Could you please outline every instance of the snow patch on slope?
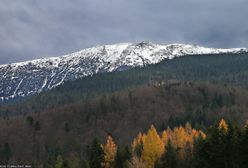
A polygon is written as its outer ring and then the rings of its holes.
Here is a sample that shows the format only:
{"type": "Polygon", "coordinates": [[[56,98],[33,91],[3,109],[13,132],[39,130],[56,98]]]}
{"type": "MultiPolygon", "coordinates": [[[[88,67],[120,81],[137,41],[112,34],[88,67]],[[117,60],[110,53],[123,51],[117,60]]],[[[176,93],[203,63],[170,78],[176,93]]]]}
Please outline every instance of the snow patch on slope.
{"type": "Polygon", "coordinates": [[[174,59],[172,58],[188,55],[215,54],[228,53],[239,53],[248,52],[248,50],[244,48],[224,49],[207,48],[195,45],[175,44],[170,44],[166,45],[147,42],[143,42],[139,43],[123,43],[111,45],[98,46],[86,49],[59,57],[53,57],[28,61],[17,63],[2,65],[0,65],[0,101],[3,101],[18,97],[22,97],[38,93],[45,90],[53,88],[65,82],[63,81],[71,80],[98,73],[109,72],[123,70],[131,67],[144,66],[157,63],[165,59],[174,59]]]}

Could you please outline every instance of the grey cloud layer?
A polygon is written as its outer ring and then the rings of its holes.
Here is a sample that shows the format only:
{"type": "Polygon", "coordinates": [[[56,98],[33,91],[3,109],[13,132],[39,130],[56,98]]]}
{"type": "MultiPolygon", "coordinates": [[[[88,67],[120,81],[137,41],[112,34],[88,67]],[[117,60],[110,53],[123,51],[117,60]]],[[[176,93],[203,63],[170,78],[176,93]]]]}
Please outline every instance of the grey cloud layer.
{"type": "Polygon", "coordinates": [[[247,20],[248,10],[248,0],[142,0],[41,0],[0,0],[0,64],[12,62],[16,62],[46,56],[57,56],[100,44],[108,44],[120,42],[154,41],[154,42],[169,43],[176,42],[197,44],[212,47],[248,47],[248,24],[247,20]]]}

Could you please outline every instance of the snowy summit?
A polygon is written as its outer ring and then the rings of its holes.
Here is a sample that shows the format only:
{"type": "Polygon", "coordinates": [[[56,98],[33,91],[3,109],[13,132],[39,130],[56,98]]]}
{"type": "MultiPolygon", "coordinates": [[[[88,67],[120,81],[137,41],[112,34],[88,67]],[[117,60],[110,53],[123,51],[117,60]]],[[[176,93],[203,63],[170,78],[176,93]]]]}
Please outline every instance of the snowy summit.
{"type": "Polygon", "coordinates": [[[140,43],[124,43],[109,45],[99,46],[82,50],[74,53],[59,57],[55,57],[40,59],[12,64],[0,65],[0,102],[11,99],[35,94],[48,89],[51,89],[61,84],[65,81],[71,80],[98,73],[117,71],[125,70],[131,67],[143,66],[157,63],[165,59],[171,59],[182,56],[191,55],[211,54],[232,53],[239,53],[248,52],[248,50],[244,48],[224,49],[205,48],[197,45],[174,44],[164,45],[147,42],[142,42],[140,43]]]}

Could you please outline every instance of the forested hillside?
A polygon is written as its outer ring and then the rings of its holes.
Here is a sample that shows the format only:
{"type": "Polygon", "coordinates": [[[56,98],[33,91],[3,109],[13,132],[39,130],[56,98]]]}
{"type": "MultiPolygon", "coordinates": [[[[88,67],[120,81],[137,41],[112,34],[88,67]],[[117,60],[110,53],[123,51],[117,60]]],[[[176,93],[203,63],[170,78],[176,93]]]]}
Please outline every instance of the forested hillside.
{"type": "Polygon", "coordinates": [[[87,146],[96,136],[102,144],[107,136],[111,135],[119,146],[130,146],[133,139],[140,132],[145,132],[152,124],[156,127],[158,132],[160,132],[169,126],[173,128],[176,126],[185,125],[188,121],[195,129],[200,129],[205,132],[207,128],[221,118],[225,118],[229,120],[240,124],[244,124],[247,117],[248,93],[245,89],[240,89],[228,86],[203,83],[181,82],[183,83],[164,84],[140,87],[126,91],[121,91],[109,94],[99,96],[42,112],[33,114],[28,114],[17,117],[10,117],[2,118],[0,124],[0,138],[2,161],[14,162],[16,160],[31,163],[38,165],[47,162],[60,155],[64,159],[75,159],[83,161],[87,158],[87,146]]]}
{"type": "Polygon", "coordinates": [[[217,167],[228,160],[227,167],[237,167],[246,166],[245,157],[236,158],[241,154],[248,151],[245,146],[241,151],[240,147],[248,145],[245,139],[247,130],[243,128],[248,117],[248,91],[246,86],[248,67],[248,54],[227,54],[225,55],[202,55],[177,58],[141,68],[136,68],[121,72],[117,72],[95,75],[66,83],[54,89],[24,100],[2,105],[0,107],[1,116],[0,120],[0,163],[15,163],[16,161],[31,164],[35,167],[42,167],[47,168],[56,167],[63,168],[67,167],[71,168],[84,167],[96,168],[101,167],[107,168],[138,167],[178,168],[191,167],[217,167]],[[228,128],[219,129],[218,123],[223,118],[229,122],[228,128]],[[229,152],[236,147],[235,154],[229,152]],[[227,153],[222,157],[220,152],[227,153]],[[210,159],[217,156],[217,160],[210,159]],[[152,141],[159,142],[153,145],[152,141]],[[205,153],[206,149],[211,153],[205,153]]]}
{"type": "Polygon", "coordinates": [[[120,90],[141,86],[158,84],[162,82],[169,82],[171,83],[181,81],[207,81],[212,83],[229,84],[246,88],[246,84],[248,79],[248,54],[225,54],[223,55],[220,54],[216,55],[199,55],[182,57],[164,61],[160,63],[141,68],[136,68],[121,72],[115,72],[95,75],[83,78],[72,82],[68,82],[50,91],[44,92],[27,100],[18,102],[13,105],[2,106],[0,109],[0,113],[3,117],[5,115],[22,114],[30,112],[40,112],[52,108],[62,106],[69,103],[82,100],[86,98],[93,97],[100,94],[109,93],[120,90]]]}

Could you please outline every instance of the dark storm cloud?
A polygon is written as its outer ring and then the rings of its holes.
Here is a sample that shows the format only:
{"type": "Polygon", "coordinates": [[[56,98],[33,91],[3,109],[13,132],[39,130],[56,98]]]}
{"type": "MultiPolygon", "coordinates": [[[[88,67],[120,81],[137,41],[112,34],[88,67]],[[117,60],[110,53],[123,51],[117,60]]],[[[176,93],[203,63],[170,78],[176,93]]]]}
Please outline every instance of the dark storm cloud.
{"type": "Polygon", "coordinates": [[[174,42],[185,43],[190,43],[213,47],[248,47],[248,23],[246,18],[248,14],[248,0],[160,0],[51,0],[0,0],[0,64],[19,61],[47,56],[56,56],[75,51],[84,48],[102,44],[107,44],[123,42],[152,41],[162,43],[170,43],[174,42]]]}

